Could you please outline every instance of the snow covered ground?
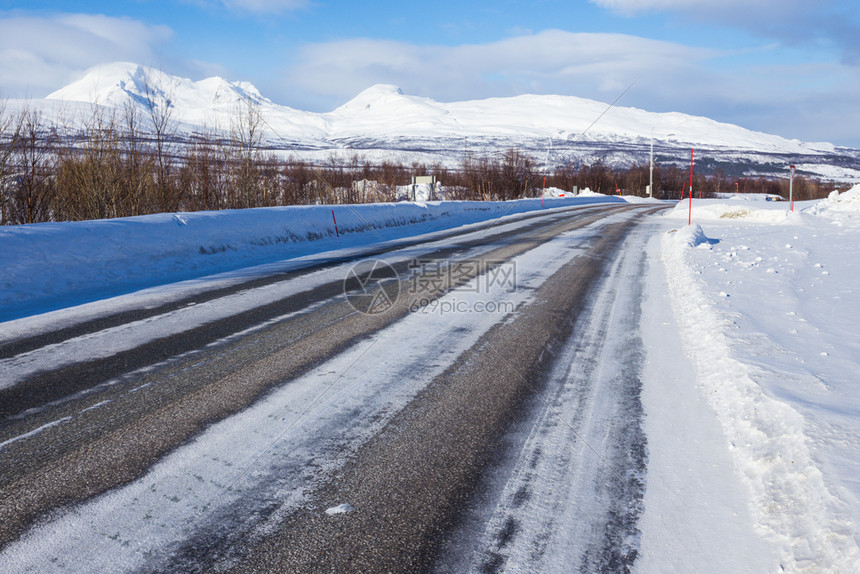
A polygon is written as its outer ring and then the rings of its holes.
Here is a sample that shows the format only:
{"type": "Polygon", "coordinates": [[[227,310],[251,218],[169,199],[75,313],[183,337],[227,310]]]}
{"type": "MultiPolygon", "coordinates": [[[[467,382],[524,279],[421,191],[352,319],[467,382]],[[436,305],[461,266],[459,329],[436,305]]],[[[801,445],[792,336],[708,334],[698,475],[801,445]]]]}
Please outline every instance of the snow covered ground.
{"type": "MultiPolygon", "coordinates": [[[[860,186],[822,201],[798,203],[793,214],[787,204],[750,196],[693,202],[693,225],[687,226],[689,203],[683,202],[665,217],[674,225],[661,238],[660,253],[679,339],[650,340],[652,348],[679,343],[680,348],[649,353],[661,389],[645,389],[646,410],[656,419],[673,424],[674,429],[649,429],[649,446],[652,452],[643,524],[642,572],[666,571],[666,557],[677,551],[672,564],[708,566],[709,571],[738,571],[733,564],[739,555],[762,561],[769,572],[860,572],[857,526],[860,522],[860,337],[857,330],[860,311],[856,290],[860,276],[860,186]],[[714,546],[724,547],[728,554],[704,557],[705,563],[684,559],[696,534],[707,533],[714,546]],[[693,370],[696,386],[694,393],[683,377],[665,376],[673,367],[693,370]],[[737,496],[724,496],[725,486],[743,491],[747,505],[737,506],[737,496]],[[759,547],[743,535],[744,522],[765,544],[759,547]],[[682,476],[664,476],[657,462],[663,459],[682,476]],[[702,528],[705,515],[713,520],[702,528]],[[712,471],[702,477],[703,467],[712,471]]],[[[645,328],[654,337],[672,320],[652,315],[645,328]]]]}
{"type": "MultiPolygon", "coordinates": [[[[346,255],[346,250],[375,245],[477,223],[518,216],[529,212],[589,204],[624,202],[618,197],[594,196],[554,198],[499,202],[444,202],[284,207],[167,214],[71,223],[50,223],[0,227],[0,322],[148,288],[290,259],[304,266],[322,254],[330,258],[346,255]]],[[[156,297],[167,296],[162,289],[156,297]]]]}
{"type": "MultiPolygon", "coordinates": [[[[649,261],[640,329],[646,353],[642,395],[648,451],[644,507],[638,527],[641,532],[637,572],[860,572],[860,380],[860,338],[856,327],[860,314],[856,290],[860,276],[860,186],[822,201],[797,203],[792,214],[787,203],[746,195],[693,202],[693,225],[687,226],[687,202],[648,222],[644,247],[649,261]]],[[[389,241],[446,227],[419,213],[445,213],[450,225],[479,222],[443,203],[416,207],[416,214],[362,233],[361,218],[385,220],[383,206],[373,215],[352,213],[344,205],[334,208],[338,224],[355,231],[341,244],[331,222],[331,208],[309,208],[295,234],[315,241],[277,242],[289,232],[277,210],[229,214],[174,214],[129,220],[0,229],[0,302],[4,314],[16,301],[37,308],[45,299],[27,303],[27,292],[67,304],[86,298],[101,277],[121,291],[259,263],[275,264],[287,244],[297,255],[319,258],[318,251],[359,248],[382,239],[389,241]],[[208,241],[182,239],[189,229],[202,229],[208,241]],[[76,253],[69,243],[75,237],[90,246],[76,253]],[[233,234],[229,240],[215,239],[215,232],[233,234]],[[64,295],[69,285],[80,289],[77,295],[64,295]],[[152,248],[162,250],[158,258],[144,254],[152,248]],[[111,234],[124,225],[130,235],[111,234]]],[[[546,263],[556,251],[551,245],[523,261],[547,274],[546,263]]],[[[39,320],[33,317],[0,324],[0,338],[39,320]]],[[[169,297],[170,286],[142,292],[147,297],[169,297]]],[[[11,546],[0,553],[0,564],[11,559],[11,546]]],[[[239,420],[222,424],[233,429],[242,427],[239,420]]],[[[500,212],[481,212],[490,219],[500,212]]]]}

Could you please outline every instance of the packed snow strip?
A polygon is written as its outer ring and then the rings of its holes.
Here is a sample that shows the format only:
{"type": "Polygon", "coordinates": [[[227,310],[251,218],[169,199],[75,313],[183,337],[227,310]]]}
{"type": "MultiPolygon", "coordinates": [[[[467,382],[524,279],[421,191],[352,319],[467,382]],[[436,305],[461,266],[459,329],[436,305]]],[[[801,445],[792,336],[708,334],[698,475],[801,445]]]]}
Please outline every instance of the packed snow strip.
{"type": "MultiPolygon", "coordinates": [[[[800,205],[793,214],[786,203],[727,201],[693,202],[693,218],[716,230],[710,239],[698,223],[668,232],[663,238],[662,253],[684,349],[697,369],[697,386],[713,408],[726,436],[735,469],[750,488],[752,513],[760,535],[778,549],[780,559],[771,571],[808,572],[860,572],[860,551],[857,540],[858,492],[856,476],[859,405],[856,397],[857,341],[848,320],[834,317],[834,300],[819,305],[805,294],[808,287],[821,288],[822,264],[804,259],[830,252],[833,243],[855,252],[860,238],[860,187],[812,205],[800,205]],[[811,354],[810,347],[829,344],[828,351],[811,354]],[[849,240],[838,235],[852,222],[849,240]],[[773,255],[781,249],[785,257],[773,255]]],[[[858,277],[849,273],[841,285],[829,285],[829,292],[848,295],[858,277]]],[[[840,303],[840,314],[857,317],[857,302],[851,299],[840,303]]],[[[679,205],[668,217],[687,220],[689,204],[679,205]]]]}
{"type": "Polygon", "coordinates": [[[642,246],[650,235],[651,226],[642,225],[633,230],[609,257],[606,273],[577,317],[573,335],[559,342],[545,383],[537,394],[538,409],[514,428],[507,456],[482,479],[480,501],[467,511],[463,521],[442,551],[442,560],[435,572],[586,572],[627,571],[638,551],[640,535],[636,526],[644,488],[645,438],[641,431],[638,401],[640,348],[638,323],[635,310],[640,304],[640,269],[644,262],[642,246]],[[642,467],[637,466],[635,449],[641,456],[642,467]]]}
{"type": "Polygon", "coordinates": [[[505,202],[444,202],[316,206],[300,206],[153,215],[107,220],[66,223],[50,223],[4,227],[0,231],[0,321],[126,293],[146,288],[260,264],[338,249],[389,241],[537,210],[600,203],[624,202],[618,197],[593,195],[581,198],[530,199],[505,202]]]}
{"type": "Polygon", "coordinates": [[[675,320],[664,266],[661,262],[661,242],[667,223],[661,222],[649,226],[653,234],[646,247],[648,261],[645,290],[641,313],[641,336],[646,352],[642,374],[642,402],[645,413],[644,428],[647,437],[648,455],[644,509],[638,525],[642,533],[640,552],[634,570],[638,574],[657,574],[689,572],[714,574],[763,573],[771,571],[778,555],[775,549],[758,535],[754,529],[747,486],[735,470],[723,430],[707,400],[693,383],[696,379],[694,366],[684,353],[679,328],[675,320]]]}

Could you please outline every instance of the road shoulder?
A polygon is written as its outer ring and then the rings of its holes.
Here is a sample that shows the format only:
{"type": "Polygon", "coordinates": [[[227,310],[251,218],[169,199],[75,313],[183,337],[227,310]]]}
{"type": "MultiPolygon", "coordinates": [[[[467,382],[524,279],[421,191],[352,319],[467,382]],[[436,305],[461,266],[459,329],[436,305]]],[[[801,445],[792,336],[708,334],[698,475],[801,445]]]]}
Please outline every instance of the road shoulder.
{"type": "Polygon", "coordinates": [[[709,572],[713,573],[764,572],[773,564],[772,551],[755,533],[748,503],[749,491],[735,473],[725,437],[713,411],[697,387],[695,369],[683,352],[679,328],[674,316],[660,253],[660,238],[669,227],[656,222],[647,246],[648,268],[642,308],[642,337],[646,353],[642,397],[649,450],[648,474],[643,513],[640,519],[642,538],[639,558],[635,571],[642,574],[669,572],[709,572]]]}

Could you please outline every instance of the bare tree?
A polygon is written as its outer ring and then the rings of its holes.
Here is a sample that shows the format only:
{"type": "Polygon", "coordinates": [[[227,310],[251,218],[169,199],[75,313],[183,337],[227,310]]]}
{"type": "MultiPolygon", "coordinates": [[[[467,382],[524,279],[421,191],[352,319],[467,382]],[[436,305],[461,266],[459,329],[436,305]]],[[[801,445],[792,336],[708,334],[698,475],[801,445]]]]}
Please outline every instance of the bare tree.
{"type": "Polygon", "coordinates": [[[10,176],[11,162],[22,128],[22,115],[14,115],[7,112],[7,100],[0,100],[0,225],[5,225],[9,223],[7,211],[9,199],[8,195],[13,186],[13,182],[10,176]]]}
{"type": "Polygon", "coordinates": [[[152,212],[155,201],[155,158],[146,144],[144,133],[141,127],[141,114],[137,106],[132,102],[128,102],[123,108],[123,123],[120,138],[121,142],[122,162],[119,194],[123,196],[123,203],[122,215],[127,216],[139,215],[152,212]]]}
{"type": "Polygon", "coordinates": [[[126,184],[120,140],[115,111],[93,104],[91,116],[87,119],[78,144],[62,146],[58,152],[56,176],[64,218],[74,220],[113,218],[128,214],[129,188],[126,184]]]}
{"type": "Polygon", "coordinates": [[[293,204],[312,204],[310,193],[313,190],[310,183],[314,178],[312,170],[304,161],[295,162],[289,159],[282,169],[284,190],[284,203],[288,205],[293,204]]]}
{"type": "Polygon", "coordinates": [[[53,183],[50,178],[51,170],[49,163],[52,156],[41,111],[26,108],[20,115],[21,130],[15,146],[15,153],[17,162],[13,192],[10,203],[9,218],[12,223],[32,223],[51,220],[51,208],[53,189],[53,183]]]}
{"type": "Polygon", "coordinates": [[[511,148],[504,153],[501,165],[500,184],[500,195],[503,200],[520,198],[529,196],[530,186],[537,180],[532,176],[536,165],[532,158],[516,149],[511,148]]]}
{"type": "Polygon", "coordinates": [[[233,182],[237,199],[237,207],[247,208],[259,206],[260,202],[260,165],[262,161],[260,150],[263,134],[263,121],[258,103],[251,100],[245,100],[236,111],[231,122],[231,129],[232,145],[235,156],[233,161],[234,173],[233,182]]]}
{"type": "Polygon", "coordinates": [[[206,129],[186,147],[180,173],[179,185],[186,190],[189,203],[188,207],[193,210],[216,210],[226,208],[228,204],[228,172],[227,165],[228,155],[223,141],[214,130],[206,129]]]}
{"type": "Polygon", "coordinates": [[[171,179],[173,148],[176,137],[177,127],[173,117],[173,99],[175,86],[163,85],[160,79],[155,79],[151,73],[144,72],[143,80],[144,100],[152,125],[155,166],[155,181],[156,195],[159,211],[164,212],[176,210],[180,202],[177,191],[171,179]]]}

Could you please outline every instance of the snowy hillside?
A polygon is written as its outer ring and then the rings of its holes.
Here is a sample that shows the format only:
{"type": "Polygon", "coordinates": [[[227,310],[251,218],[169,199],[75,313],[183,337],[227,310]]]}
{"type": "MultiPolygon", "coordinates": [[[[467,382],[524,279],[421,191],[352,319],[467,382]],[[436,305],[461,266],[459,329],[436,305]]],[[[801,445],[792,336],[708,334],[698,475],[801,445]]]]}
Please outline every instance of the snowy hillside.
{"type": "Polygon", "coordinates": [[[347,157],[355,153],[369,158],[460,165],[467,151],[486,156],[516,147],[552,165],[600,160],[618,166],[646,160],[653,137],[657,159],[666,163],[683,163],[684,151],[695,147],[714,161],[733,164],[749,173],[780,173],[788,163],[802,164],[807,173],[830,177],[836,174],[842,179],[860,179],[860,152],[822,143],[808,143],[754,131],[705,118],[678,113],[654,113],[618,105],[609,111],[606,103],[570,96],[534,95],[445,103],[406,94],[393,85],[374,85],[330,113],[305,112],[273,103],[247,82],[231,82],[217,77],[194,81],[130,63],[116,63],[92,68],[83,78],[49,95],[45,101],[59,106],[79,102],[118,106],[171,106],[171,118],[181,123],[185,131],[198,131],[204,127],[227,130],[250,101],[261,113],[267,128],[267,144],[273,148],[301,152],[306,159],[327,159],[335,152],[347,157]]]}
{"type": "Polygon", "coordinates": [[[266,98],[251,84],[246,82],[230,82],[218,76],[196,81],[169,75],[158,70],[130,63],[122,62],[95,67],[79,80],[48,95],[45,100],[56,102],[77,102],[92,103],[120,108],[130,103],[141,107],[146,118],[149,108],[171,107],[171,119],[184,123],[187,129],[206,127],[228,129],[232,118],[245,109],[247,102],[252,102],[263,110],[267,121],[282,125],[300,125],[303,139],[318,139],[323,137],[325,132],[316,115],[277,105],[266,98]]]}
{"type": "Polygon", "coordinates": [[[227,104],[235,104],[247,98],[260,102],[267,101],[252,84],[240,82],[230,83],[219,77],[213,77],[196,82],[166,74],[158,70],[128,63],[115,63],[94,68],[81,79],[48,95],[46,99],[53,100],[81,101],[120,106],[130,98],[144,105],[148,99],[154,106],[168,104],[185,113],[192,113],[227,104]]]}

